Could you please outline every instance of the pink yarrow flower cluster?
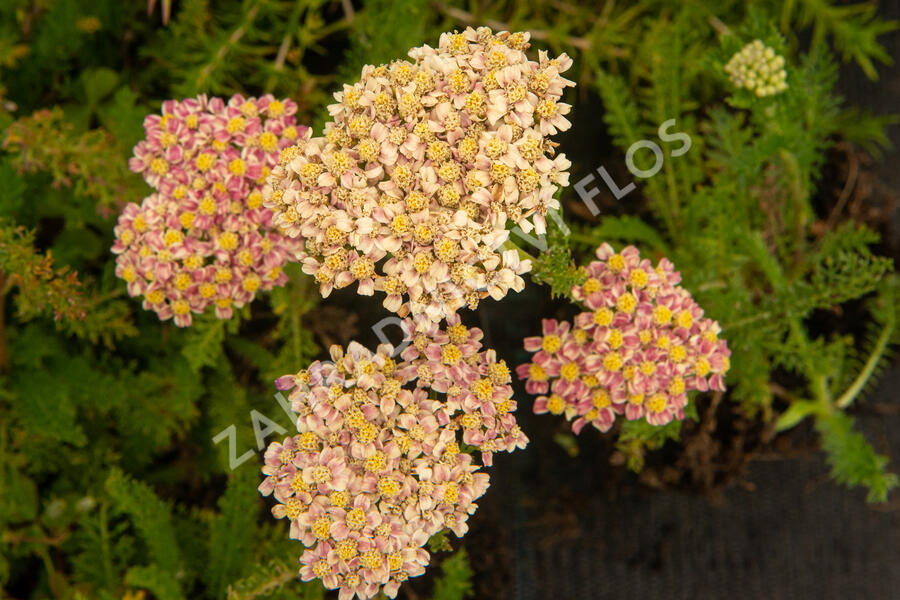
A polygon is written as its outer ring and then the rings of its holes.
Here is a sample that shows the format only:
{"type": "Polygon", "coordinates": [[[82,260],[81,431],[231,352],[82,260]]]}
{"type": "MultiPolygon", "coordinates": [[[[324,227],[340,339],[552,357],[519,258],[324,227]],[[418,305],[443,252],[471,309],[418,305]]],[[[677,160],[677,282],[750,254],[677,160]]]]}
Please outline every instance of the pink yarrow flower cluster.
{"type": "Polygon", "coordinates": [[[385,293],[384,307],[403,316],[411,314],[424,329],[423,321],[439,322],[464,306],[474,309],[488,294],[496,300],[525,286],[521,275],[532,268],[529,260],[520,261],[516,250],[500,248],[508,237],[507,220],[529,231],[545,232],[545,213],[560,207],[554,195],[559,186],[568,184],[569,161],[556,151],[548,136],[569,128],[569,105],[559,101],[566,87],[575,85],[560,75],[573,63],[565,54],[553,60],[541,51],[538,61],[528,60],[529,35],[468,28],[462,33],[443,33],[437,49],[426,46],[409,50],[410,61],[399,60],[386,65],[364,67],[359,83],[345,86],[329,109],[333,120],[326,125],[324,138],[307,136],[283,154],[280,168],[274,169],[264,198],[276,214],[275,221],[290,235],[304,239],[303,269],[317,279],[323,296],[358,281],[359,294],[385,293]]]}
{"type": "Polygon", "coordinates": [[[235,95],[226,103],[223,99],[201,96],[179,102],[164,101],[161,115],[150,115],[143,121],[147,137],[136,145],[130,164],[132,171],[139,172],[156,191],[139,204],[129,203],[119,218],[112,251],[118,255],[116,274],[127,282],[130,296],[143,296],[143,308],[155,311],[162,320],[173,318],[177,326],[190,326],[193,316],[214,305],[216,317],[226,319],[233,315],[233,309],[251,301],[257,293],[285,283],[288,277],[281,271],[286,262],[294,259],[301,242],[281,233],[273,223],[272,211],[262,205],[262,187],[283,149],[294,144],[307,128],[295,125],[296,104],[289,100],[277,100],[270,95],[257,99],[235,95]]]}
{"type": "Polygon", "coordinates": [[[724,377],[730,365],[730,352],[725,341],[718,337],[721,330],[717,322],[703,317],[703,311],[684,288],[678,286],[682,278],[665,257],[654,267],[648,259],[642,259],[636,247],[630,246],[617,253],[606,243],[596,250],[597,260],[586,267],[588,278],[583,284],[572,287],[572,296],[588,310],[576,316],[574,323],[543,320],[543,335],[524,339],[525,349],[535,353],[532,362],[520,365],[516,373],[526,381],[526,391],[539,396],[534,403],[534,412],[565,415],[576,434],[588,423],[601,431],[608,431],[619,413],[629,420],[644,419],[652,425],[663,425],[675,419],[683,420],[688,391],[725,390],[724,377]]]}
{"type": "MultiPolygon", "coordinates": [[[[431,558],[424,546],[430,537],[446,529],[461,537],[468,531],[467,521],[489,484],[489,476],[479,470],[490,463],[493,452],[523,448],[528,441],[515,422],[509,369],[491,350],[481,350],[481,332],[454,321],[445,329],[415,334],[397,361],[391,345],[380,345],[374,353],[354,342],[346,349],[332,345],[330,362],[315,362],[306,370],[277,379],[276,386],[290,392],[298,434],[270,445],[265,454],[264,481],[258,488],[263,495],[274,494],[273,516],[290,520],[290,537],[301,541],[307,548],[300,558],[302,580],[320,579],[328,589],[340,589],[340,600],[373,598],[380,590],[393,599],[403,581],[423,573],[431,558]],[[461,449],[463,442],[480,452],[480,461],[461,449]]],[[[415,326],[407,320],[403,328],[410,333],[415,326]]]]}

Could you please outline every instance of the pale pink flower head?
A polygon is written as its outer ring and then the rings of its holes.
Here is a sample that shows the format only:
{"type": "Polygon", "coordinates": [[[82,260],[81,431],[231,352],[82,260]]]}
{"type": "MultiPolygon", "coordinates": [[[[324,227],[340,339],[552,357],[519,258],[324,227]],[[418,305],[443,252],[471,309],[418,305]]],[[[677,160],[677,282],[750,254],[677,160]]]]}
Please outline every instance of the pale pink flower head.
{"type": "Polygon", "coordinates": [[[287,392],[296,417],[297,435],[272,443],[266,452],[260,493],[276,497],[273,516],[290,520],[289,536],[307,546],[300,575],[305,580],[320,578],[329,589],[340,589],[340,597],[370,598],[381,590],[392,598],[403,580],[423,574],[430,557],[423,547],[434,534],[446,529],[460,537],[468,531],[468,519],[477,509],[476,501],[488,490],[489,476],[481,470],[491,464],[494,453],[524,447],[528,440],[516,423],[509,369],[493,350],[482,349],[482,331],[463,325],[455,316],[444,329],[433,323],[419,332],[411,319],[401,325],[409,345],[399,356],[391,345],[380,345],[374,352],[354,342],[346,348],[332,346],[328,362],[317,361],[298,372],[278,378],[276,387],[287,392]]]}
{"type": "Polygon", "coordinates": [[[670,261],[663,257],[655,267],[631,245],[618,253],[607,243],[596,250],[597,259],[585,268],[587,277],[584,283],[573,287],[570,295],[587,310],[577,315],[572,324],[544,320],[544,336],[524,338],[525,349],[535,354],[531,362],[517,366],[517,375],[526,381],[526,391],[539,395],[534,404],[534,412],[562,415],[572,422],[576,434],[588,423],[601,431],[610,430],[617,415],[622,414],[629,420],[644,419],[652,425],[663,425],[675,419],[682,420],[689,390],[725,390],[724,376],[730,366],[730,352],[725,341],[718,337],[721,331],[718,323],[706,317],[688,291],[678,285],[681,279],[670,261]]]}
{"type": "Polygon", "coordinates": [[[529,35],[469,28],[462,33],[442,34],[438,47],[411,48],[408,60],[363,68],[360,80],[337,93],[322,137],[304,137],[297,146],[286,151],[281,165],[272,172],[265,194],[266,205],[275,212],[274,220],[290,235],[304,237],[302,260],[305,272],[314,276],[324,297],[334,289],[357,284],[360,295],[384,292],[384,306],[426,329],[429,322],[439,322],[466,306],[473,309],[488,296],[498,300],[524,286],[522,275],[532,268],[529,260],[520,260],[516,250],[500,248],[509,237],[508,220],[528,232],[544,233],[547,212],[560,208],[554,192],[568,183],[568,160],[556,154],[550,135],[568,128],[568,105],[560,101],[566,88],[575,84],[559,75],[572,64],[565,54],[553,60],[541,52],[538,62],[527,57],[529,35]]]}
{"type": "Polygon", "coordinates": [[[190,326],[194,316],[212,308],[217,318],[230,319],[234,309],[252,301],[257,293],[285,284],[287,277],[282,270],[287,261],[295,258],[301,242],[281,233],[272,220],[272,212],[262,205],[262,187],[272,168],[277,164],[282,149],[292,145],[306,129],[295,124],[296,105],[291,100],[277,100],[268,95],[258,99],[235,96],[226,104],[222,99],[203,96],[178,102],[170,100],[163,103],[162,115],[149,115],[144,122],[146,138],[137,144],[129,164],[156,190],[139,205],[132,203],[125,208],[117,223],[112,251],[117,255],[116,274],[127,282],[129,295],[143,297],[143,308],[154,311],[162,320],[172,318],[177,326],[190,326]]]}

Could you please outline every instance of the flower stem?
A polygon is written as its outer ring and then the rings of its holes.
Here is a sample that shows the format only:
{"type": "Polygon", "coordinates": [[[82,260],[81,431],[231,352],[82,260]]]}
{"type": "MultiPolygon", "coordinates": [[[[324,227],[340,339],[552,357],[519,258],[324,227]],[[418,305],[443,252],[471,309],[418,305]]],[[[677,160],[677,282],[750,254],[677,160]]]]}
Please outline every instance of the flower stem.
{"type": "Polygon", "coordinates": [[[894,331],[894,324],[892,321],[888,327],[884,327],[872,351],[863,368],[852,383],[847,389],[835,402],[835,406],[840,409],[846,408],[863,389],[874,371],[883,354],[894,331]]]}
{"type": "Polygon", "coordinates": [[[0,373],[6,372],[10,365],[5,325],[6,277],[5,273],[0,270],[0,373]]]}

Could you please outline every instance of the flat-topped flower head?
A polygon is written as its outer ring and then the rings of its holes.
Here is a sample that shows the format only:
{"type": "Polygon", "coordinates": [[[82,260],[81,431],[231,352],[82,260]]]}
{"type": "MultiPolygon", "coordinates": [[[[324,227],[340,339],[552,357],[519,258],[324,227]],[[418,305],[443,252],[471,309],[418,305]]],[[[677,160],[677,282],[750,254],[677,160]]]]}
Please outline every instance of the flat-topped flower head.
{"type": "Polygon", "coordinates": [[[328,589],[340,589],[341,598],[370,598],[380,591],[393,598],[403,580],[422,574],[431,557],[424,547],[430,537],[446,529],[461,537],[468,531],[467,519],[477,508],[475,501],[484,494],[490,481],[482,466],[490,466],[493,453],[524,447],[528,440],[515,421],[509,368],[492,350],[482,350],[480,329],[466,327],[455,316],[444,330],[435,325],[418,333],[412,319],[402,322],[408,345],[399,356],[390,345],[381,345],[373,352],[354,342],[346,348],[332,346],[330,362],[317,361],[298,373],[278,378],[276,387],[290,391],[289,398],[296,417],[297,434],[269,445],[262,470],[265,477],[258,490],[277,499],[272,515],[290,520],[290,536],[308,546],[301,558],[303,580],[320,579],[328,589]]]}
{"type": "Polygon", "coordinates": [[[680,275],[666,258],[654,266],[631,245],[616,253],[607,243],[596,250],[597,259],[586,267],[587,277],[583,284],[574,286],[570,294],[587,310],[577,315],[573,323],[544,320],[544,336],[524,338],[525,349],[535,353],[532,362],[517,367],[517,375],[526,381],[526,391],[539,395],[534,404],[535,412],[563,415],[570,420],[577,434],[587,423],[602,431],[609,430],[618,414],[624,414],[628,420],[643,419],[654,425],[663,425],[674,419],[683,419],[689,390],[724,390],[724,376],[730,365],[730,352],[725,341],[719,338],[720,328],[716,322],[703,316],[703,311],[679,283],[680,275]]]}
{"type": "Polygon", "coordinates": [[[569,106],[560,101],[565,88],[575,84],[560,76],[573,62],[565,55],[552,59],[541,51],[538,62],[527,58],[528,35],[469,28],[462,32],[442,35],[437,49],[426,46],[409,50],[411,61],[399,60],[386,65],[364,67],[359,81],[337,93],[323,137],[304,137],[284,158],[269,180],[264,202],[275,211],[275,221],[290,235],[304,238],[303,270],[316,278],[325,297],[333,290],[358,282],[360,295],[383,291],[385,308],[416,320],[438,322],[465,306],[472,308],[489,295],[497,300],[524,287],[522,275],[532,267],[514,251],[499,249],[509,236],[508,220],[528,231],[544,232],[546,212],[560,207],[553,193],[568,182],[568,162],[548,137],[569,127],[569,106]]]}
{"type": "Polygon", "coordinates": [[[760,97],[771,96],[781,92],[787,89],[787,73],[785,69],[785,59],[758,39],[746,45],[732,57],[725,66],[725,70],[734,86],[748,90],[760,97]]]}
{"type": "Polygon", "coordinates": [[[193,315],[212,307],[218,318],[231,318],[234,308],[251,301],[257,293],[285,283],[288,277],[281,271],[288,260],[294,260],[301,242],[283,234],[273,223],[272,211],[262,206],[262,186],[268,173],[277,165],[281,150],[291,146],[306,128],[295,125],[296,104],[289,100],[279,101],[268,95],[258,99],[235,95],[227,103],[219,98],[199,98],[164,102],[162,114],[148,116],[144,123],[147,138],[137,144],[130,164],[156,191],[139,204],[129,203],[119,218],[112,251],[118,255],[116,274],[127,282],[129,295],[143,297],[143,308],[155,311],[162,320],[173,318],[177,326],[190,326],[193,315]]]}

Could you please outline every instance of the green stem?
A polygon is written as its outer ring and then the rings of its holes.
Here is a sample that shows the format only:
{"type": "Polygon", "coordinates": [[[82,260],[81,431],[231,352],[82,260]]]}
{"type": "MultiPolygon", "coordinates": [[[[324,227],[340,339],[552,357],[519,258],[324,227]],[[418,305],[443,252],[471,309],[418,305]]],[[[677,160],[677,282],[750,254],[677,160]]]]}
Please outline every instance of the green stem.
{"type": "Polygon", "coordinates": [[[683,229],[681,226],[680,205],[678,190],[678,186],[676,181],[674,168],[670,160],[664,163],[664,168],[666,180],[666,187],[668,188],[669,206],[672,220],[674,227],[670,230],[670,234],[674,240],[679,239],[683,229]]]}
{"type": "Polygon", "coordinates": [[[47,572],[48,582],[53,597],[61,600],[66,597],[66,587],[65,582],[57,572],[55,568],[47,546],[41,545],[35,549],[35,552],[41,559],[47,572]]]}
{"type": "Polygon", "coordinates": [[[113,583],[113,570],[111,556],[107,516],[108,506],[105,499],[100,508],[100,527],[101,549],[103,560],[103,567],[105,578],[105,582],[108,587],[112,587],[113,583]]]}
{"type": "Polygon", "coordinates": [[[718,280],[706,282],[697,286],[696,290],[699,292],[703,292],[712,290],[717,289],[724,289],[728,287],[728,285],[725,281],[718,280]]]}
{"type": "Polygon", "coordinates": [[[772,316],[770,312],[766,311],[737,321],[723,324],[722,327],[725,330],[731,330],[745,326],[771,317],[772,316]]]}
{"type": "Polygon", "coordinates": [[[791,16],[793,10],[794,0],[785,0],[783,4],[780,25],[780,29],[783,35],[787,36],[790,30],[791,16]]]}
{"type": "Polygon", "coordinates": [[[799,351],[801,355],[812,394],[818,406],[818,410],[823,414],[833,411],[830,395],[828,391],[827,380],[826,376],[818,371],[810,358],[809,347],[809,342],[804,332],[799,319],[793,318],[790,323],[791,329],[791,333],[801,347],[799,351]]]}
{"type": "Polygon", "coordinates": [[[835,406],[840,409],[846,408],[863,389],[876,368],[888,344],[894,329],[894,324],[892,320],[890,326],[884,327],[872,351],[863,368],[853,382],[848,388],[835,402],[835,406]]]}
{"type": "Polygon", "coordinates": [[[805,178],[801,172],[797,156],[783,148],[779,153],[782,160],[785,174],[788,179],[788,190],[795,214],[794,251],[789,270],[789,277],[792,281],[796,278],[798,270],[802,263],[801,259],[804,239],[805,240],[809,215],[807,200],[808,196],[806,188],[804,184],[805,178]]]}
{"type": "Polygon", "coordinates": [[[6,372],[10,366],[10,362],[7,341],[5,326],[5,311],[6,307],[5,303],[6,297],[6,275],[0,270],[0,373],[6,372]]]}
{"type": "Polygon", "coordinates": [[[205,82],[225,59],[232,48],[236,46],[246,33],[255,20],[260,7],[260,2],[255,2],[246,12],[240,25],[235,29],[218,49],[209,62],[201,69],[199,74],[195,83],[195,89],[199,91],[203,89],[205,82]]]}

